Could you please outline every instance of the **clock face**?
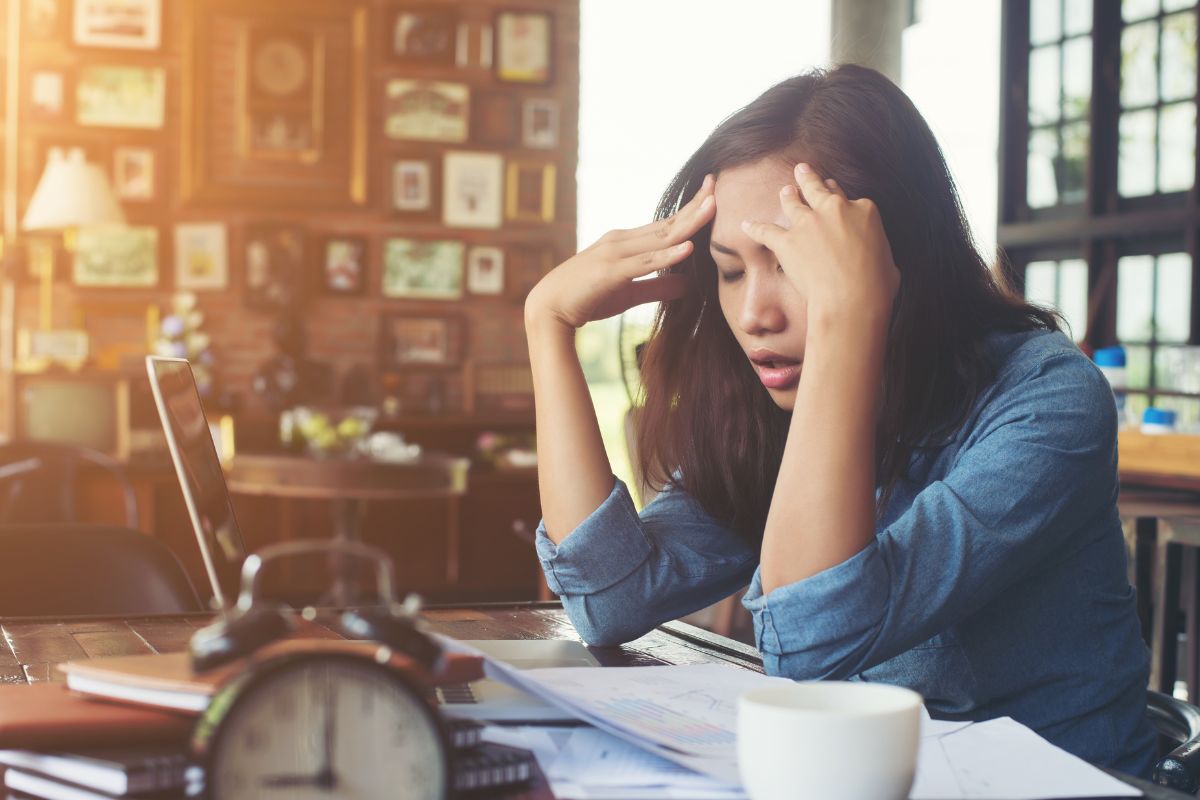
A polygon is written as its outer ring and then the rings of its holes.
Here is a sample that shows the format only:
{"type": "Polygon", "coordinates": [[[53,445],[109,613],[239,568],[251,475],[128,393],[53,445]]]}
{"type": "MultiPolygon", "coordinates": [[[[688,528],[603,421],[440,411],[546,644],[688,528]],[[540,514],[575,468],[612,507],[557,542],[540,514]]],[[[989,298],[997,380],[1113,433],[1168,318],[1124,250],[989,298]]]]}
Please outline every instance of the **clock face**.
{"type": "Polygon", "coordinates": [[[272,95],[285,96],[292,94],[302,88],[308,79],[309,68],[303,49],[293,40],[276,38],[263,41],[255,51],[251,66],[254,83],[259,90],[272,95]]]}
{"type": "Polygon", "coordinates": [[[414,691],[387,669],[354,658],[314,656],[271,670],[236,692],[230,709],[219,721],[206,780],[213,800],[250,797],[325,800],[384,797],[440,800],[448,794],[446,750],[428,707],[414,691]]]}

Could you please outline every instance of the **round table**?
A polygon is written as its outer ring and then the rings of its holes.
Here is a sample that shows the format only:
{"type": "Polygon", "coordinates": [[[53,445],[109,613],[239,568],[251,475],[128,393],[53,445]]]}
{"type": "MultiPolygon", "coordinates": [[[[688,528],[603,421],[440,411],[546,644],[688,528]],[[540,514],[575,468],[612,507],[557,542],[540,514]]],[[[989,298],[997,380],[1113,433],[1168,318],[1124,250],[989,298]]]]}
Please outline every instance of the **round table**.
{"type": "Polygon", "coordinates": [[[226,468],[226,480],[231,493],[279,498],[281,502],[281,528],[290,530],[293,511],[291,501],[299,499],[332,501],[337,537],[360,540],[367,502],[374,500],[446,499],[448,513],[446,559],[446,580],[456,584],[459,575],[460,515],[459,501],[467,492],[469,459],[426,451],[412,461],[388,462],[364,458],[335,458],[321,459],[298,455],[237,453],[226,468]]]}

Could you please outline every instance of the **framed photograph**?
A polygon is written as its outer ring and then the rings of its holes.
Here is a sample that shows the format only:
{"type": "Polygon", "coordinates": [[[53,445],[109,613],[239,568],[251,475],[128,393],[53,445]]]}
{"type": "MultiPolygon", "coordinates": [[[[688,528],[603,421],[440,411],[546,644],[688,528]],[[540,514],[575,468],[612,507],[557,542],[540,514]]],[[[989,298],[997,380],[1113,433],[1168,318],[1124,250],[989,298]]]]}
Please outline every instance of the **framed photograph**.
{"type": "Polygon", "coordinates": [[[160,47],[162,26],[162,0],[75,0],[74,11],[74,43],[83,46],[152,50],[160,47]]]}
{"type": "Polygon", "coordinates": [[[423,316],[400,314],[388,314],[383,317],[382,324],[381,361],[384,369],[417,366],[455,366],[462,360],[464,339],[462,319],[457,317],[423,316]]]}
{"type": "Polygon", "coordinates": [[[164,123],[165,101],[165,72],[162,68],[86,65],[80,68],[76,89],[76,121],[79,125],[122,128],[161,129],[164,123]]]}
{"type": "Polygon", "coordinates": [[[246,305],[251,308],[267,311],[279,310],[295,306],[304,300],[305,232],[301,226],[289,224],[263,223],[249,226],[246,232],[243,250],[246,305]]]}
{"type": "Polygon", "coordinates": [[[481,144],[499,147],[506,147],[516,143],[518,135],[519,125],[516,100],[511,94],[499,92],[480,92],[472,99],[472,138],[481,144]]]}
{"type": "Polygon", "coordinates": [[[431,162],[419,159],[400,159],[393,163],[391,195],[393,208],[398,211],[409,212],[428,212],[433,210],[433,166],[431,162]]]}
{"type": "Polygon", "coordinates": [[[151,201],[156,199],[157,156],[154,148],[138,146],[117,146],[113,152],[113,188],[118,198],[125,201],[151,201]]]}
{"type": "Polygon", "coordinates": [[[460,299],[463,295],[464,245],[456,241],[428,241],[403,238],[392,238],[386,240],[383,261],[382,294],[390,298],[452,300],[460,299]]]}
{"type": "Polygon", "coordinates": [[[507,219],[515,221],[534,222],[553,222],[555,218],[556,200],[556,165],[552,163],[517,161],[509,160],[507,169],[505,213],[507,219]]]}
{"type": "Polygon", "coordinates": [[[392,139],[455,142],[466,141],[469,131],[470,91],[468,86],[460,83],[403,79],[390,79],[385,86],[384,111],[384,126],[386,136],[392,139]]]}
{"type": "Polygon", "coordinates": [[[228,287],[228,254],[226,226],[222,223],[180,223],[175,226],[175,289],[180,290],[222,290],[228,287]]]}
{"type": "Polygon", "coordinates": [[[365,293],[367,282],[367,242],[364,237],[352,236],[333,236],[325,239],[321,251],[321,287],[324,293],[337,296],[357,296],[365,293]]]}
{"type": "Polygon", "coordinates": [[[297,161],[308,163],[318,163],[322,153],[325,38],[319,33],[266,25],[252,27],[243,42],[244,54],[239,65],[238,83],[241,87],[242,108],[239,117],[241,153],[247,159],[297,161]]]}
{"type": "Polygon", "coordinates": [[[492,229],[500,228],[503,218],[503,159],[499,154],[472,152],[451,152],[446,154],[443,169],[443,224],[454,227],[492,229]]]}
{"type": "Polygon", "coordinates": [[[522,120],[522,145],[528,148],[543,149],[552,149],[558,146],[559,114],[557,101],[546,98],[531,98],[524,101],[522,120]]]}
{"type": "Polygon", "coordinates": [[[528,12],[503,12],[497,15],[495,32],[496,74],[500,80],[512,82],[540,84],[550,83],[551,77],[552,51],[552,16],[546,13],[528,12]]]}
{"type": "Polygon", "coordinates": [[[470,293],[477,295],[501,295],[504,290],[504,250],[493,246],[474,246],[469,249],[467,255],[467,288],[470,293]]]}
{"type": "Polygon", "coordinates": [[[151,226],[83,228],[79,230],[73,270],[73,281],[79,287],[144,288],[155,287],[159,280],[158,251],[158,228],[151,226]]]}
{"type": "Polygon", "coordinates": [[[45,121],[62,121],[65,116],[66,91],[65,86],[66,78],[63,72],[56,70],[39,70],[32,71],[30,76],[29,93],[29,109],[31,117],[45,121]]]}
{"type": "Polygon", "coordinates": [[[458,62],[459,21],[457,17],[451,10],[441,7],[414,7],[396,9],[391,14],[387,32],[389,36],[385,50],[393,61],[406,64],[453,66],[458,62]]]}
{"type": "Polygon", "coordinates": [[[24,26],[21,33],[35,39],[43,40],[58,38],[62,29],[62,16],[60,4],[67,0],[24,0],[24,26]]]}
{"type": "Polygon", "coordinates": [[[246,117],[246,129],[245,152],[250,157],[260,159],[304,160],[315,156],[319,148],[319,143],[311,116],[307,113],[273,111],[268,113],[250,114],[246,117]]]}

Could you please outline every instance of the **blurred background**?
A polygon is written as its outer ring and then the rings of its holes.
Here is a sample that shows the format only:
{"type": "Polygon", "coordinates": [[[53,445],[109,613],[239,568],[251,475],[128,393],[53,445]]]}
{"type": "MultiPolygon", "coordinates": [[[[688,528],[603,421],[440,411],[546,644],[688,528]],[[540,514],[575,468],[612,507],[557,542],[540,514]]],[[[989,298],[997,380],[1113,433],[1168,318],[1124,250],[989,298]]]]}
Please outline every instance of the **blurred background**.
{"type": "MultiPolygon", "coordinates": [[[[546,598],[530,541],[539,518],[531,388],[521,311],[525,294],[545,272],[610,229],[645,224],[673,173],[719,121],[784,76],[849,60],[883,70],[911,96],[941,142],[982,253],[1032,300],[1061,310],[1077,343],[1109,374],[1131,431],[1148,419],[1183,437],[1200,427],[1195,257],[1200,222],[1196,192],[1197,6],[1184,0],[739,0],[521,0],[3,0],[0,9],[4,278],[0,301],[0,431],[12,447],[37,442],[75,448],[48,472],[0,471],[0,523],[56,518],[134,526],[168,544],[202,591],[206,581],[141,363],[148,352],[191,359],[247,547],[339,530],[383,547],[396,559],[402,586],[445,601],[546,598]],[[418,453],[465,460],[443,481],[352,498],[350,471],[414,462],[418,453]],[[298,490],[286,473],[300,461],[322,471],[324,490],[298,490]]],[[[633,485],[625,423],[638,392],[635,353],[655,313],[647,306],[581,330],[577,341],[615,473],[633,485]]],[[[728,631],[737,626],[729,608],[697,619],[728,631]]]]}

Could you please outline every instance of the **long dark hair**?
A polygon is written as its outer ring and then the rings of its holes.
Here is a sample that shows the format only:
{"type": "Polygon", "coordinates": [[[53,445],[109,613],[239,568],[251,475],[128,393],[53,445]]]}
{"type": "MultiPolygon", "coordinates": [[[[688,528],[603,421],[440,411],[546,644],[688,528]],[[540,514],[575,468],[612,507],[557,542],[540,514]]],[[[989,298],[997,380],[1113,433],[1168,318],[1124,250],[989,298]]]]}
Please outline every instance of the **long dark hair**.
{"type": "MultiPolygon", "coordinates": [[[[905,473],[915,446],[947,437],[962,425],[975,401],[995,375],[982,343],[991,330],[1058,329],[1055,314],[1024,302],[1003,277],[992,272],[976,248],[945,161],[931,131],[908,97],[884,76],[866,67],[844,65],[825,71],[814,71],[782,81],[722,122],[680,170],[662,197],[655,218],[668,217],[697,192],[705,175],[775,157],[794,163],[807,160],[821,176],[835,178],[849,198],[869,197],[878,207],[901,279],[888,341],[881,413],[877,426],[876,477],[882,487],[881,508],[905,473]]],[[[696,497],[708,513],[755,543],[761,538],[787,435],[790,413],[780,410],[760,383],[724,319],[718,302],[716,267],[709,253],[709,226],[694,237],[694,254],[676,270],[691,274],[692,292],[661,307],[644,358],[645,405],[638,415],[639,465],[650,484],[673,484],[696,497]]]]}

